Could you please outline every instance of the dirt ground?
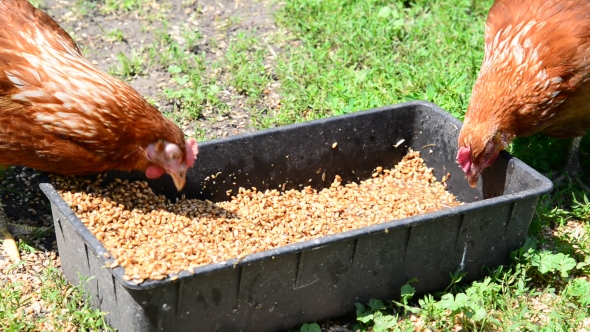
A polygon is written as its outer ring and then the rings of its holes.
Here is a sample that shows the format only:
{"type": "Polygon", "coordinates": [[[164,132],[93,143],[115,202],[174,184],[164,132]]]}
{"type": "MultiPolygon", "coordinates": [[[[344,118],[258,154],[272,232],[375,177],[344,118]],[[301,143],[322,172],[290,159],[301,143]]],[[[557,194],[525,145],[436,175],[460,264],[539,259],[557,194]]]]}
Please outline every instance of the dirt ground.
{"type": "MultiPolygon", "coordinates": [[[[109,72],[109,68],[117,63],[116,55],[122,52],[129,56],[154,42],[155,34],[164,32],[180,43],[184,42],[180,32],[184,24],[197,31],[202,37],[190,51],[197,53],[205,52],[207,61],[214,61],[226,52],[230,39],[240,31],[253,33],[264,38],[277,29],[272,16],[275,7],[267,0],[254,1],[248,0],[175,0],[143,2],[140,9],[118,10],[107,15],[103,14],[104,10],[92,2],[84,2],[72,7],[72,1],[62,1],[44,0],[41,8],[60,23],[74,38],[90,61],[103,71],[109,72]],[[123,41],[114,40],[106,34],[118,28],[124,37],[123,41]]],[[[252,130],[250,123],[251,110],[245,108],[246,95],[237,93],[234,89],[230,88],[220,94],[221,101],[229,105],[229,111],[220,112],[212,108],[206,108],[199,119],[181,124],[186,133],[192,135],[196,126],[203,131],[205,138],[222,137],[252,130]]],[[[177,88],[166,68],[154,63],[145,62],[144,74],[126,81],[143,95],[150,97],[163,112],[173,112],[175,101],[166,99],[162,92],[167,88],[177,88]]],[[[271,105],[279,96],[275,93],[266,99],[271,105]]],[[[218,74],[212,70],[207,70],[206,77],[218,74]]],[[[228,77],[221,76],[221,81],[227,81],[228,77]]],[[[265,105],[255,105],[261,108],[265,105]]]]}

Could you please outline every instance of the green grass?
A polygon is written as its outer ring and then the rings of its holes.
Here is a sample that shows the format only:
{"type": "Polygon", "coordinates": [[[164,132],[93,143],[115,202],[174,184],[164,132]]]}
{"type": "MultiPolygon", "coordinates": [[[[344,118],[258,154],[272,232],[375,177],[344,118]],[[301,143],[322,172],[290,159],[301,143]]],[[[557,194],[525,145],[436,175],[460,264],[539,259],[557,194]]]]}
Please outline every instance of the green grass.
{"type": "Polygon", "coordinates": [[[76,0],[75,4],[72,9],[75,14],[79,17],[82,17],[89,14],[90,12],[94,11],[97,6],[97,3],[93,1],[87,0],[76,0]]]}
{"type": "Polygon", "coordinates": [[[231,77],[230,84],[237,89],[239,93],[249,96],[249,104],[253,105],[256,99],[261,96],[266,85],[270,82],[270,75],[264,67],[264,57],[268,51],[255,36],[243,32],[239,32],[234,40],[229,44],[224,63],[226,65],[231,77]]]}
{"type": "Polygon", "coordinates": [[[39,8],[43,6],[43,2],[40,0],[29,0],[32,5],[37,8],[39,8]]]}
{"type": "Polygon", "coordinates": [[[125,40],[125,37],[121,29],[117,28],[115,29],[113,29],[105,33],[107,34],[108,40],[116,42],[121,42],[125,40]]]}
{"type": "MultiPolygon", "coordinates": [[[[74,327],[78,331],[109,331],[113,330],[104,321],[104,313],[91,308],[84,298],[84,289],[80,286],[73,287],[63,276],[59,269],[51,266],[42,270],[36,277],[40,282],[40,288],[35,290],[41,300],[45,303],[44,307],[51,309],[51,315],[42,312],[35,320],[29,318],[26,311],[33,303],[29,293],[23,293],[23,282],[12,282],[0,283],[0,330],[8,332],[39,331],[48,327],[54,330],[59,331],[74,327]]],[[[82,279],[81,284],[87,282],[82,279]]]]}
{"type": "Polygon", "coordinates": [[[151,46],[149,50],[149,58],[154,62],[166,68],[177,85],[175,88],[169,88],[164,91],[166,98],[177,100],[182,106],[182,110],[175,115],[180,118],[187,117],[193,119],[199,118],[202,112],[204,106],[208,103],[217,104],[217,88],[213,82],[208,82],[203,79],[206,68],[205,63],[205,53],[196,54],[191,51],[201,37],[197,30],[184,26],[182,30],[182,36],[185,42],[181,44],[167,33],[163,32],[156,33],[156,40],[151,46]]]}
{"type": "MultiPolygon", "coordinates": [[[[559,140],[540,134],[531,137],[521,138],[516,139],[508,150],[522,160],[536,169],[542,172],[548,172],[561,168],[566,159],[571,140],[559,140]]],[[[590,169],[590,159],[585,151],[590,151],[590,136],[586,135],[583,139],[581,145],[580,163],[584,169],[590,169]]]]}
{"type": "Polygon", "coordinates": [[[137,11],[142,9],[142,6],[149,2],[146,0],[106,0],[102,6],[101,5],[100,11],[104,14],[111,14],[117,11],[137,11]]]}
{"type": "Polygon", "coordinates": [[[123,79],[131,79],[135,77],[144,73],[144,61],[140,54],[133,49],[129,56],[121,52],[116,55],[117,59],[119,63],[109,67],[109,74],[119,77],[123,79]]]}
{"type": "Polygon", "coordinates": [[[476,77],[483,54],[483,23],[490,1],[413,1],[409,6],[400,1],[295,0],[287,2],[284,8],[279,12],[278,21],[292,31],[303,44],[288,50],[278,65],[277,74],[283,86],[284,106],[280,114],[273,114],[273,122],[279,125],[314,118],[341,114],[416,99],[428,100],[436,103],[461,119],[468,102],[472,83],[476,77]],[[309,110],[307,117],[302,117],[302,110],[309,110]]]}

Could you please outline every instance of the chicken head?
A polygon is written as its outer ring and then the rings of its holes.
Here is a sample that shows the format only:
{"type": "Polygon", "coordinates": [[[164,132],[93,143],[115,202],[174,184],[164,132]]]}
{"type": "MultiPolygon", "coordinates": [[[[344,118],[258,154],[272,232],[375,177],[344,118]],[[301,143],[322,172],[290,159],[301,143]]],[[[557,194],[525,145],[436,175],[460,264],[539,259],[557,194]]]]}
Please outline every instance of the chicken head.
{"type": "Polygon", "coordinates": [[[171,176],[178,191],[182,190],[186,181],[186,173],[188,168],[193,166],[195,160],[198,154],[198,147],[195,138],[189,138],[186,142],[186,153],[184,158],[180,147],[176,144],[168,142],[164,140],[159,140],[149,145],[146,149],[146,156],[150,162],[154,164],[147,167],[145,173],[148,178],[159,178],[163,173],[167,173],[171,176]]]}
{"type": "Polygon", "coordinates": [[[459,150],[456,158],[460,168],[464,171],[470,186],[476,188],[479,176],[484,169],[492,165],[499,155],[500,151],[504,149],[510,142],[512,135],[507,135],[505,132],[497,131],[487,134],[479,134],[478,130],[486,131],[486,127],[478,126],[472,127],[468,125],[468,119],[466,119],[465,124],[459,138],[459,150]]]}

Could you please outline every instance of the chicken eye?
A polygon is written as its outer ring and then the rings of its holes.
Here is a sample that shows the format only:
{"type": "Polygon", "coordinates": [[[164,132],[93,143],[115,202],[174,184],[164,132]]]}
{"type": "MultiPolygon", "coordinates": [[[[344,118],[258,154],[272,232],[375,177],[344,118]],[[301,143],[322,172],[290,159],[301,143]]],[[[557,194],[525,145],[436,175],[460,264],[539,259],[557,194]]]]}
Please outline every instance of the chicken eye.
{"type": "Polygon", "coordinates": [[[171,158],[174,159],[178,159],[180,158],[180,154],[176,152],[174,152],[173,154],[172,152],[171,158]]]}

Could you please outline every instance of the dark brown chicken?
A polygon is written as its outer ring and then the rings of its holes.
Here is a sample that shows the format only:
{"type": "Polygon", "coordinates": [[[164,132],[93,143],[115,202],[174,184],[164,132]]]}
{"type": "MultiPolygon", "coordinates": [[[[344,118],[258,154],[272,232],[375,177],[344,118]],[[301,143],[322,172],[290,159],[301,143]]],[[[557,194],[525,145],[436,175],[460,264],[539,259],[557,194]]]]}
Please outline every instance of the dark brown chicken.
{"type": "Polygon", "coordinates": [[[576,137],[573,141],[566,169],[574,176],[580,169],[578,151],[581,138],[590,126],[590,84],[588,80],[590,73],[590,1],[578,0],[497,0],[490,9],[485,27],[485,55],[479,75],[475,84],[463,127],[458,140],[459,150],[457,160],[473,188],[482,170],[492,164],[500,152],[515,138],[541,133],[558,138],[571,138],[576,137]]]}
{"type": "MultiPolygon", "coordinates": [[[[130,171],[135,170],[145,171],[148,178],[160,177],[164,172],[170,174],[178,190],[184,187],[187,168],[192,166],[198,152],[196,141],[192,139],[185,141],[183,133],[176,125],[143,99],[135,90],[123,82],[102,72],[85,60],[72,38],[53,20],[43,12],[35,8],[26,0],[0,0],[0,165],[21,165],[48,172],[78,175],[114,170],[130,171]]],[[[5,248],[11,247],[13,259],[18,257],[14,241],[8,232],[4,213],[0,210],[0,232],[5,240],[5,248]]]]}

